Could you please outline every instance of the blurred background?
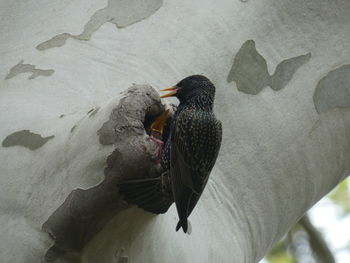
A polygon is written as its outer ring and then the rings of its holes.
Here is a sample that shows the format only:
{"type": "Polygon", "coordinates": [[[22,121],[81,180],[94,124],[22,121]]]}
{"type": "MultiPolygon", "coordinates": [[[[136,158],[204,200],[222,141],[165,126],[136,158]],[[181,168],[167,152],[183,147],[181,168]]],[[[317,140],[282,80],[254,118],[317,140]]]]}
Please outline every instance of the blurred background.
{"type": "Polygon", "coordinates": [[[308,212],[289,232],[269,253],[260,263],[350,263],[350,182],[347,178],[335,188],[335,189],[322,199],[312,208],[308,212]]]}

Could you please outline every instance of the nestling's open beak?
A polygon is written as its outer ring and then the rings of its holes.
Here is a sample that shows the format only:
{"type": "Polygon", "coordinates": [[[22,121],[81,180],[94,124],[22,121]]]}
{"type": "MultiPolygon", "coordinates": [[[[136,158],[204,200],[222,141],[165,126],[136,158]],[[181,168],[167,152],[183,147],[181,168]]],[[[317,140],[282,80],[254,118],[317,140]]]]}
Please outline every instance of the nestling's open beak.
{"type": "Polygon", "coordinates": [[[155,133],[161,136],[163,135],[164,127],[168,118],[169,118],[169,109],[168,109],[161,115],[151,124],[150,129],[152,135],[155,135],[155,133]]]}
{"type": "Polygon", "coordinates": [[[177,92],[178,87],[176,86],[172,86],[174,87],[167,88],[160,91],[172,91],[167,94],[161,96],[160,98],[164,98],[174,96],[177,92]]]}

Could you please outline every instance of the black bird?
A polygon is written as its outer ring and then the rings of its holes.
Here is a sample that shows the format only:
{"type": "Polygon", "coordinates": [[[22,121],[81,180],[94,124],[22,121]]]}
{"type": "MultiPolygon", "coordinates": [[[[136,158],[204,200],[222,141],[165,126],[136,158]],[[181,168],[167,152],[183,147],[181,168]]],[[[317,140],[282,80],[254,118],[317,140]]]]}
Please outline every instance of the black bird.
{"type": "Polygon", "coordinates": [[[221,143],[222,135],[222,128],[221,123],[215,116],[213,112],[213,105],[215,94],[215,88],[208,78],[201,75],[193,75],[182,80],[173,87],[163,90],[164,91],[172,91],[168,94],[160,97],[164,98],[172,96],[178,97],[180,103],[171,121],[169,132],[169,136],[167,140],[161,156],[161,166],[165,172],[160,177],[126,181],[119,184],[120,192],[124,195],[124,199],[130,203],[135,204],[149,212],[158,213],[165,213],[175,200],[177,210],[179,217],[179,221],[176,227],[177,232],[181,227],[186,234],[188,227],[187,218],[191,214],[201,195],[208,180],[209,175],[214,165],[217,158],[221,143]]]}
{"type": "Polygon", "coordinates": [[[179,99],[180,103],[172,120],[170,133],[170,137],[167,141],[163,151],[161,164],[165,170],[169,173],[174,199],[179,217],[179,221],[176,228],[177,232],[181,227],[186,234],[188,226],[187,219],[191,213],[198,201],[208,180],[209,175],[216,161],[220,147],[222,138],[222,128],[221,123],[215,116],[213,110],[213,105],[215,94],[215,86],[211,83],[209,79],[201,75],[193,75],[182,80],[172,88],[164,89],[172,92],[161,97],[175,96],[179,99]]]}

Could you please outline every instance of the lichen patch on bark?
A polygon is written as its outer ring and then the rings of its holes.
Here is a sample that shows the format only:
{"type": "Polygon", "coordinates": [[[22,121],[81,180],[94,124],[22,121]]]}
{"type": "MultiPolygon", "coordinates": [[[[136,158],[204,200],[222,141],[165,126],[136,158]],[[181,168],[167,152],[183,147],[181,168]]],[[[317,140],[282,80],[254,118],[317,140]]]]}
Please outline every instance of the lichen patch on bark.
{"type": "Polygon", "coordinates": [[[39,76],[51,76],[54,72],[54,70],[52,69],[38,69],[35,65],[29,64],[24,64],[24,62],[22,59],[21,61],[10,69],[10,71],[5,78],[6,80],[9,79],[10,79],[20,74],[27,73],[33,73],[27,78],[30,80],[35,78],[39,76]]]}
{"type": "Polygon", "coordinates": [[[350,63],[337,68],[331,71],[324,77],[319,81],[315,90],[313,97],[314,104],[317,112],[320,113],[328,111],[335,108],[339,108],[350,107],[350,63]]]}
{"type": "Polygon", "coordinates": [[[50,140],[54,138],[54,136],[43,137],[39,134],[34,133],[29,130],[22,130],[13,133],[9,135],[2,141],[2,145],[3,147],[22,146],[27,148],[33,151],[41,147],[50,140]]]}
{"type": "Polygon", "coordinates": [[[310,53],[284,60],[280,63],[278,65],[273,75],[270,75],[267,68],[267,64],[265,59],[256,49],[254,40],[249,40],[244,43],[239,51],[236,55],[231,69],[227,78],[228,83],[229,82],[235,81],[237,85],[238,90],[247,94],[257,95],[264,87],[268,86],[277,91],[283,89],[290,81],[297,70],[311,58],[311,54],[310,53]]]}
{"type": "Polygon", "coordinates": [[[149,0],[140,2],[139,0],[109,0],[107,6],[96,11],[91,17],[89,21],[85,24],[83,32],[77,35],[66,33],[59,34],[46,41],[39,44],[36,48],[41,51],[51,48],[63,46],[69,38],[80,40],[90,40],[91,36],[104,24],[108,22],[115,24],[120,29],[141,21],[154,14],[163,4],[163,0],[149,0]]]}

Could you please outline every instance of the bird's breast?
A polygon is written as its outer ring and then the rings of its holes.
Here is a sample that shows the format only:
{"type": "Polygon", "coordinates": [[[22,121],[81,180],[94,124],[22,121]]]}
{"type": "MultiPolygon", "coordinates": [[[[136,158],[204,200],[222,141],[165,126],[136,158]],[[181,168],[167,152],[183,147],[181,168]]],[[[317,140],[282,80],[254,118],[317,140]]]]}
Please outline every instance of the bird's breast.
{"type": "Polygon", "coordinates": [[[198,170],[202,169],[206,170],[211,169],[216,159],[221,142],[221,126],[219,122],[212,111],[208,111],[192,108],[185,109],[178,115],[175,131],[177,134],[181,134],[182,143],[180,145],[180,150],[185,153],[186,156],[194,169],[198,170]]]}

